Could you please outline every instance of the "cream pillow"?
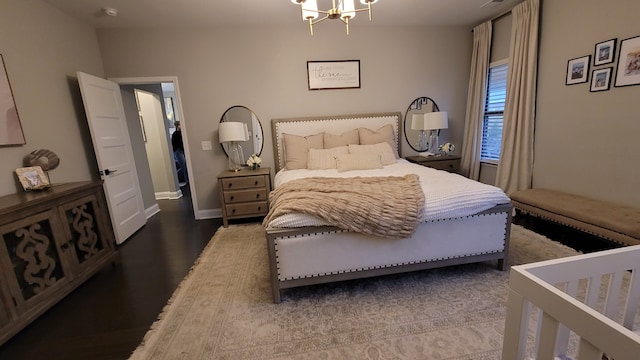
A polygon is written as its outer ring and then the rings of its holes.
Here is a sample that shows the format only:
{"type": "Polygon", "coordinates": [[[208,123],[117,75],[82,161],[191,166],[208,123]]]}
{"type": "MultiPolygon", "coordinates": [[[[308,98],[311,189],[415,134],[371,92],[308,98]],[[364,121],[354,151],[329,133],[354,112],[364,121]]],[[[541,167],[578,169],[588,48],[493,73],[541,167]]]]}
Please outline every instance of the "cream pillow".
{"type": "Polygon", "coordinates": [[[381,160],[381,156],[379,154],[361,153],[351,153],[349,154],[342,154],[336,156],[336,163],[338,172],[342,172],[352,170],[361,170],[378,169],[382,169],[383,167],[381,160]]]}
{"type": "Polygon", "coordinates": [[[398,158],[394,132],[393,126],[391,124],[387,124],[375,131],[367,128],[359,128],[359,143],[362,145],[368,145],[377,144],[383,142],[387,142],[390,146],[393,151],[395,157],[398,158]]]}
{"type": "Polygon", "coordinates": [[[352,144],[359,144],[359,133],[358,129],[353,129],[353,130],[342,133],[344,134],[338,135],[331,134],[324,132],[324,148],[327,149],[336,147],[341,146],[346,146],[352,144]]]}
{"type": "Polygon", "coordinates": [[[309,149],[308,153],[307,164],[307,169],[314,170],[334,169],[337,167],[336,162],[336,156],[342,154],[349,154],[348,146],[340,146],[338,147],[334,147],[330,149],[309,149]]]}
{"type": "Polygon", "coordinates": [[[381,159],[382,165],[388,165],[396,163],[397,159],[393,150],[389,144],[385,142],[381,142],[373,145],[349,145],[348,148],[350,154],[356,154],[365,153],[379,155],[381,159]]]}
{"type": "Polygon", "coordinates": [[[307,164],[308,150],[312,148],[315,149],[323,149],[323,133],[307,136],[300,136],[283,133],[284,141],[285,164],[285,168],[289,170],[298,169],[303,169],[307,168],[307,164]]]}

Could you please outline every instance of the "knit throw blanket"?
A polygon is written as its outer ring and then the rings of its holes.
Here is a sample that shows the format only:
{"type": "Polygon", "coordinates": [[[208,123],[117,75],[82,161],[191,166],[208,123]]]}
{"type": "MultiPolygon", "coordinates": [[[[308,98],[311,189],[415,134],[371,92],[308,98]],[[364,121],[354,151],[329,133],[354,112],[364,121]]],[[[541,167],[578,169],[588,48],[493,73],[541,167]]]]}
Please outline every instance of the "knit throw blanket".
{"type": "Polygon", "coordinates": [[[318,217],[330,224],[340,228],[360,233],[383,237],[403,238],[413,234],[422,216],[425,198],[417,175],[412,174],[399,177],[375,177],[329,178],[315,177],[289,181],[270,193],[270,211],[262,223],[266,228],[271,220],[283,215],[293,213],[304,213],[318,217]]]}

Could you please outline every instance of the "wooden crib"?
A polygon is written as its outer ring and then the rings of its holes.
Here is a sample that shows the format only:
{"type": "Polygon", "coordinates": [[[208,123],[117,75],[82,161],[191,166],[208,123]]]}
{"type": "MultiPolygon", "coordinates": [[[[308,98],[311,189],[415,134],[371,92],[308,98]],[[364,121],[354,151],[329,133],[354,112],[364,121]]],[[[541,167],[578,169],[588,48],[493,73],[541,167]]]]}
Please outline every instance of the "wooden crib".
{"type": "Polygon", "coordinates": [[[511,267],[509,293],[502,358],[510,360],[535,359],[553,360],[556,356],[562,359],[597,360],[605,359],[626,360],[640,360],[640,245],[511,267]]]}

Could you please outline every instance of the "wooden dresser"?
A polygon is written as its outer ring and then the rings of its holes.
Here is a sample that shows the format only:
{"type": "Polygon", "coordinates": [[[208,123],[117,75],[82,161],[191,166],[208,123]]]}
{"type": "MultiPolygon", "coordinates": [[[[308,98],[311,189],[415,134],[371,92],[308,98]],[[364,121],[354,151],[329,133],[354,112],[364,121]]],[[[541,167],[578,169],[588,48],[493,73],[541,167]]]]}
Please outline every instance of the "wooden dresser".
{"type": "Polygon", "coordinates": [[[229,219],[258,217],[267,215],[269,209],[268,204],[268,196],[271,189],[270,176],[270,168],[267,167],[254,170],[244,169],[237,171],[226,170],[218,175],[218,184],[220,191],[221,206],[223,215],[223,226],[227,228],[229,219]]]}
{"type": "Polygon", "coordinates": [[[106,205],[101,181],[54,185],[48,190],[36,192],[26,192],[0,197],[0,307],[0,345],[6,341],[86,280],[103,266],[118,260],[118,254],[114,246],[114,236],[106,205]]]}
{"type": "Polygon", "coordinates": [[[437,156],[432,156],[428,157],[420,156],[410,156],[404,158],[413,163],[428,167],[455,173],[459,170],[460,165],[461,157],[456,155],[441,155],[437,156]]]}

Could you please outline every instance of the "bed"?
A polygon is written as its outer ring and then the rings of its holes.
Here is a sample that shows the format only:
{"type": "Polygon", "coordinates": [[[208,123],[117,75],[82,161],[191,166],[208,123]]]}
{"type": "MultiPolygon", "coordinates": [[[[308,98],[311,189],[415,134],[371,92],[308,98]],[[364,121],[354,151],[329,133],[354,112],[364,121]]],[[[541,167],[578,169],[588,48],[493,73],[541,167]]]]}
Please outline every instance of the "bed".
{"type": "Polygon", "coordinates": [[[524,265],[514,266],[510,272],[509,293],[502,359],[568,359],[591,360],[611,359],[620,360],[638,360],[640,356],[640,245],[524,265]]]}
{"type": "MultiPolygon", "coordinates": [[[[424,167],[399,158],[400,112],[272,120],[272,131],[276,168],[273,191],[270,196],[270,213],[263,222],[267,237],[270,274],[274,303],[280,303],[282,290],[295,287],[476,262],[495,261],[501,270],[509,269],[507,261],[512,207],[509,199],[500,189],[469,180],[459,175],[424,167]],[[355,230],[364,230],[329,222],[325,219],[303,211],[274,216],[280,206],[280,197],[291,196],[292,192],[282,191],[302,178],[312,178],[330,181],[379,181],[384,186],[390,177],[419,183],[421,190],[415,192],[416,196],[423,196],[425,204],[418,214],[411,213],[417,220],[414,228],[396,235],[383,236],[355,230]],[[349,143],[347,155],[341,153],[333,157],[336,163],[335,168],[319,166],[314,155],[343,147],[345,142],[349,143]],[[375,152],[383,146],[385,150],[377,156],[384,165],[372,168],[361,165],[369,163],[369,157],[352,153],[375,152]],[[480,187],[477,201],[466,201],[476,188],[480,187]],[[316,142],[318,134],[323,134],[323,143],[316,142]],[[431,209],[428,204],[441,204],[439,208],[431,209]],[[396,156],[390,161],[388,149],[396,156]],[[449,188],[448,193],[441,189],[449,188]]],[[[376,216],[369,214],[359,219],[365,221],[376,216]]],[[[413,204],[413,199],[407,197],[402,203],[413,204]]],[[[400,227],[394,224],[383,230],[388,231],[400,227]]],[[[379,207],[370,207],[372,213],[379,207]]],[[[292,199],[287,205],[298,202],[292,199]]]]}

